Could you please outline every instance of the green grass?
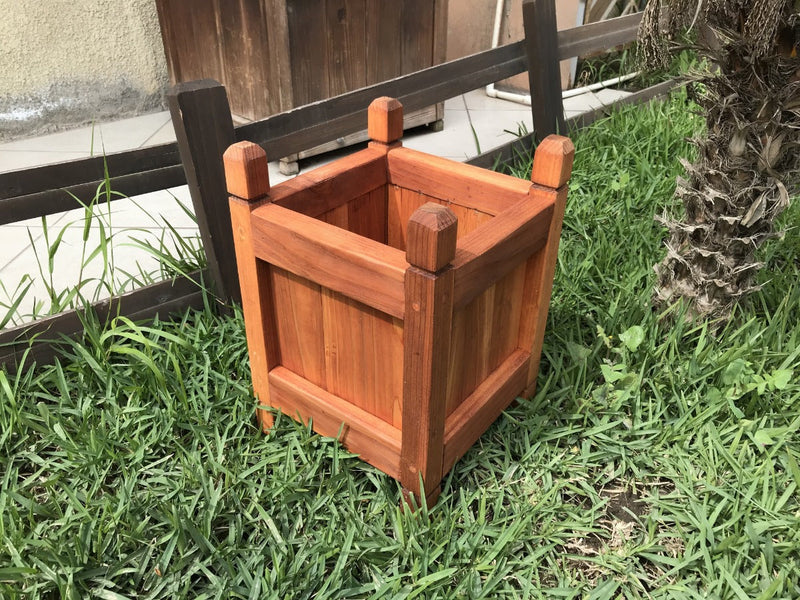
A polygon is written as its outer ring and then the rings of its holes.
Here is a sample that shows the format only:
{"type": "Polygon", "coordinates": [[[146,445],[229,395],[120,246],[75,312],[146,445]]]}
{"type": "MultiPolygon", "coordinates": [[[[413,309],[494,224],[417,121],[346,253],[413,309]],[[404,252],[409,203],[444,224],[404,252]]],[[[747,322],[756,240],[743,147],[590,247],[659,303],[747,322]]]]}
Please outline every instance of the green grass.
{"type": "MultiPolygon", "coordinates": [[[[402,512],[397,482],[284,416],[267,437],[255,425],[241,314],[221,318],[210,310],[188,313],[178,322],[140,326],[120,319],[106,330],[90,325],[83,344],[66,343],[60,364],[0,376],[0,595],[4,598],[593,598],[797,598],[800,594],[800,468],[797,304],[800,299],[797,234],[765,249],[772,268],[764,271],[764,286],[725,328],[714,330],[653,312],[650,297],[663,231],[652,216],[669,209],[680,157],[692,152],[684,138],[700,126],[681,96],[667,103],[623,111],[575,136],[577,151],[537,394],[508,410],[446,477],[440,502],[420,516],[402,512]]],[[[784,221],[793,224],[800,216],[795,202],[784,221]]]]}

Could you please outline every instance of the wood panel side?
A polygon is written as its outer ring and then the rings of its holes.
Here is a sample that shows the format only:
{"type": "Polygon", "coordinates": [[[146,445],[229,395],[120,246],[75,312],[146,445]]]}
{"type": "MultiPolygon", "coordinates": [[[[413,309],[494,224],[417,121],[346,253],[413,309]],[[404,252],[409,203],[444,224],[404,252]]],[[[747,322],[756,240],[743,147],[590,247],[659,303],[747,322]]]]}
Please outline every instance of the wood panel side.
{"type": "Polygon", "coordinates": [[[481,227],[466,235],[459,242],[454,267],[456,271],[455,294],[455,306],[460,307],[466,305],[477,295],[503,277],[534,253],[546,243],[554,208],[552,202],[545,198],[537,198],[518,203],[500,215],[493,218],[491,227],[481,227]]]}
{"type": "Polygon", "coordinates": [[[392,477],[400,479],[400,455],[401,437],[400,430],[340,398],[314,385],[283,367],[277,367],[270,372],[269,379],[270,393],[275,406],[292,418],[300,418],[305,424],[311,420],[315,431],[322,435],[338,439],[350,451],[359,454],[361,458],[392,477]]]}
{"type": "Polygon", "coordinates": [[[328,96],[336,96],[354,89],[359,89],[367,86],[366,73],[366,62],[367,48],[364,42],[366,26],[366,0],[325,0],[325,22],[327,33],[324,43],[327,43],[327,57],[328,96]]]}
{"type": "Polygon", "coordinates": [[[271,191],[270,196],[272,203],[312,217],[318,217],[354,199],[384,186],[386,181],[385,153],[369,148],[303,174],[274,186],[271,191]]]}
{"type": "Polygon", "coordinates": [[[446,414],[450,415],[519,347],[519,332],[523,301],[523,290],[525,283],[526,265],[524,262],[459,310],[454,311],[449,362],[449,371],[451,378],[448,383],[446,414]]]}
{"type": "Polygon", "coordinates": [[[348,204],[341,204],[341,205],[319,216],[318,219],[323,222],[327,223],[345,230],[350,231],[349,220],[349,209],[348,204]]]}
{"type": "Polygon", "coordinates": [[[322,290],[322,306],[327,390],[386,422],[399,427],[402,403],[403,383],[402,375],[403,345],[402,322],[367,306],[330,290],[322,290]]]}
{"type": "Polygon", "coordinates": [[[495,216],[526,199],[531,183],[518,178],[401,147],[388,151],[388,182],[410,190],[423,191],[428,195],[444,201],[475,209],[495,216]]]}
{"type": "Polygon", "coordinates": [[[253,212],[254,252],[264,260],[393,316],[402,319],[404,312],[404,281],[407,264],[404,255],[396,249],[270,203],[253,212]]]}
{"type": "Polygon", "coordinates": [[[455,412],[448,416],[445,425],[443,467],[445,471],[449,470],[455,463],[477,440],[500,415],[517,396],[524,387],[530,355],[519,349],[503,362],[459,407],[455,412]]]}
{"type": "Polygon", "coordinates": [[[387,237],[387,216],[386,187],[381,187],[354,199],[348,203],[348,230],[352,232],[385,245],[387,237]]]}
{"type": "Polygon", "coordinates": [[[415,210],[427,202],[432,202],[449,208],[454,214],[458,220],[457,240],[460,239],[493,218],[491,214],[454,202],[447,201],[412,189],[408,189],[393,185],[388,185],[388,207],[387,222],[388,230],[387,243],[391,246],[405,251],[408,221],[415,210]]]}
{"type": "Polygon", "coordinates": [[[430,199],[416,191],[392,185],[387,185],[388,200],[387,217],[387,242],[390,247],[405,251],[407,240],[407,230],[408,222],[414,212],[430,199]]]}
{"type": "Polygon", "coordinates": [[[394,78],[401,74],[402,67],[400,23],[402,14],[402,2],[381,2],[367,1],[366,6],[366,46],[370,49],[366,57],[366,73],[367,85],[377,84],[394,78]]]}
{"type": "Polygon", "coordinates": [[[276,316],[277,336],[280,349],[280,363],[290,370],[322,388],[327,389],[325,362],[325,351],[323,340],[322,294],[319,286],[280,268],[272,266],[271,271],[271,282],[274,295],[274,308],[276,316]]]}

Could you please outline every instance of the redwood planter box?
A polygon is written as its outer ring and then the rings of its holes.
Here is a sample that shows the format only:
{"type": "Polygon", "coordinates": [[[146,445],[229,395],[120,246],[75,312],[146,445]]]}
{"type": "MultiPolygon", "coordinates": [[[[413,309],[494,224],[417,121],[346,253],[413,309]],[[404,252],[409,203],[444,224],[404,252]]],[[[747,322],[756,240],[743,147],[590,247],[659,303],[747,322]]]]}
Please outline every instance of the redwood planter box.
{"type": "MultiPolygon", "coordinates": [[[[403,148],[398,141],[402,133],[402,108],[396,100],[381,97],[369,108],[369,148],[271,188],[263,149],[246,141],[231,146],[224,156],[254,389],[261,405],[312,423],[317,433],[338,438],[348,449],[401,482],[406,492],[435,502],[444,475],[517,395],[533,393],[536,378],[573,153],[569,139],[550,135],[536,151],[532,183],[403,148]]],[[[272,413],[258,411],[265,430],[272,425],[272,413]]]]}

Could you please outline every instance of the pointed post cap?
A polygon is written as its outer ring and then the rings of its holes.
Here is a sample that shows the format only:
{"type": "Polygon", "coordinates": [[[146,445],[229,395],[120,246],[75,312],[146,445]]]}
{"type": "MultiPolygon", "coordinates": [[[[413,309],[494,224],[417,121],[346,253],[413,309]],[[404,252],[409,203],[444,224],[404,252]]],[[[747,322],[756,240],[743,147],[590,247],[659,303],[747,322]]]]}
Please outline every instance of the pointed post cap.
{"type": "Polygon", "coordinates": [[[403,108],[401,103],[396,99],[389,97],[381,97],[374,100],[370,105],[368,109],[368,134],[371,140],[387,144],[397,141],[403,136],[403,108]]]}
{"type": "Polygon", "coordinates": [[[437,272],[452,262],[455,256],[457,236],[457,219],[453,212],[445,206],[432,202],[428,202],[416,210],[412,215],[409,221],[407,231],[406,257],[409,264],[430,272],[437,272]]]}
{"type": "Polygon", "coordinates": [[[256,200],[265,196],[269,193],[270,187],[268,165],[266,154],[263,148],[256,144],[248,141],[241,141],[230,146],[223,155],[223,159],[227,188],[230,194],[249,201],[256,200]]]}
{"type": "Polygon", "coordinates": [[[532,183],[556,189],[562,187],[570,179],[574,158],[575,150],[572,141],[566,137],[552,134],[548,136],[540,143],[535,152],[531,177],[532,183]]]}

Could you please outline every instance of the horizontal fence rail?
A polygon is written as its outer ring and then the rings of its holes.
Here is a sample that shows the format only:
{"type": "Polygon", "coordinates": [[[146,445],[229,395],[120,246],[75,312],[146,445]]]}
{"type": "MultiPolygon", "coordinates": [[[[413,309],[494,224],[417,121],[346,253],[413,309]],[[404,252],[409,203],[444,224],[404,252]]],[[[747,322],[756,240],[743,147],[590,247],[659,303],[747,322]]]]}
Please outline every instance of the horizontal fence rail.
{"type": "MultiPolygon", "coordinates": [[[[263,145],[270,157],[286,156],[366,128],[366,108],[376,96],[397,97],[409,112],[527,71],[532,44],[530,29],[526,39],[435,66],[381,83],[307,105],[235,128],[235,140],[247,139],[263,145]]],[[[21,170],[0,173],[0,225],[80,208],[110,177],[114,200],[186,184],[187,178],[177,142],[21,170]]],[[[204,223],[215,216],[198,213],[198,221],[209,261],[209,269],[192,273],[189,277],[154,284],[95,304],[91,307],[102,321],[118,314],[137,319],[145,319],[190,307],[201,307],[205,300],[200,281],[216,283],[220,276],[220,267],[209,237],[203,233],[204,223]]],[[[69,311],[25,325],[0,331],[0,364],[15,368],[25,356],[26,364],[52,362],[56,351],[51,341],[80,335],[83,330],[81,311],[69,311]]],[[[544,59],[556,60],[603,50],[635,40],[640,13],[557,32],[557,47],[548,52],[544,59]]],[[[471,159],[469,163],[488,168],[532,149],[535,142],[532,134],[471,159]]],[[[615,105],[643,102],[668,92],[676,83],[666,82],[634,94],[615,105]]],[[[585,126],[607,113],[609,106],[566,121],[575,128],[585,126]]],[[[524,0],[545,7],[547,0],[524,0]]]]}
{"type": "MultiPolygon", "coordinates": [[[[285,156],[338,138],[366,127],[366,107],[377,96],[390,96],[399,98],[409,112],[524,72],[528,65],[524,40],[517,42],[444,63],[417,72],[268,117],[236,128],[236,140],[248,139],[262,145],[271,157],[285,156]]],[[[114,183],[114,190],[126,195],[136,195],[186,184],[176,142],[152,147],[25,169],[0,173],[0,225],[82,207],[69,193],[79,197],[91,194],[104,181],[105,164],[114,183]]],[[[608,48],[635,39],[640,13],[558,32],[559,59],[608,48]]]]}

